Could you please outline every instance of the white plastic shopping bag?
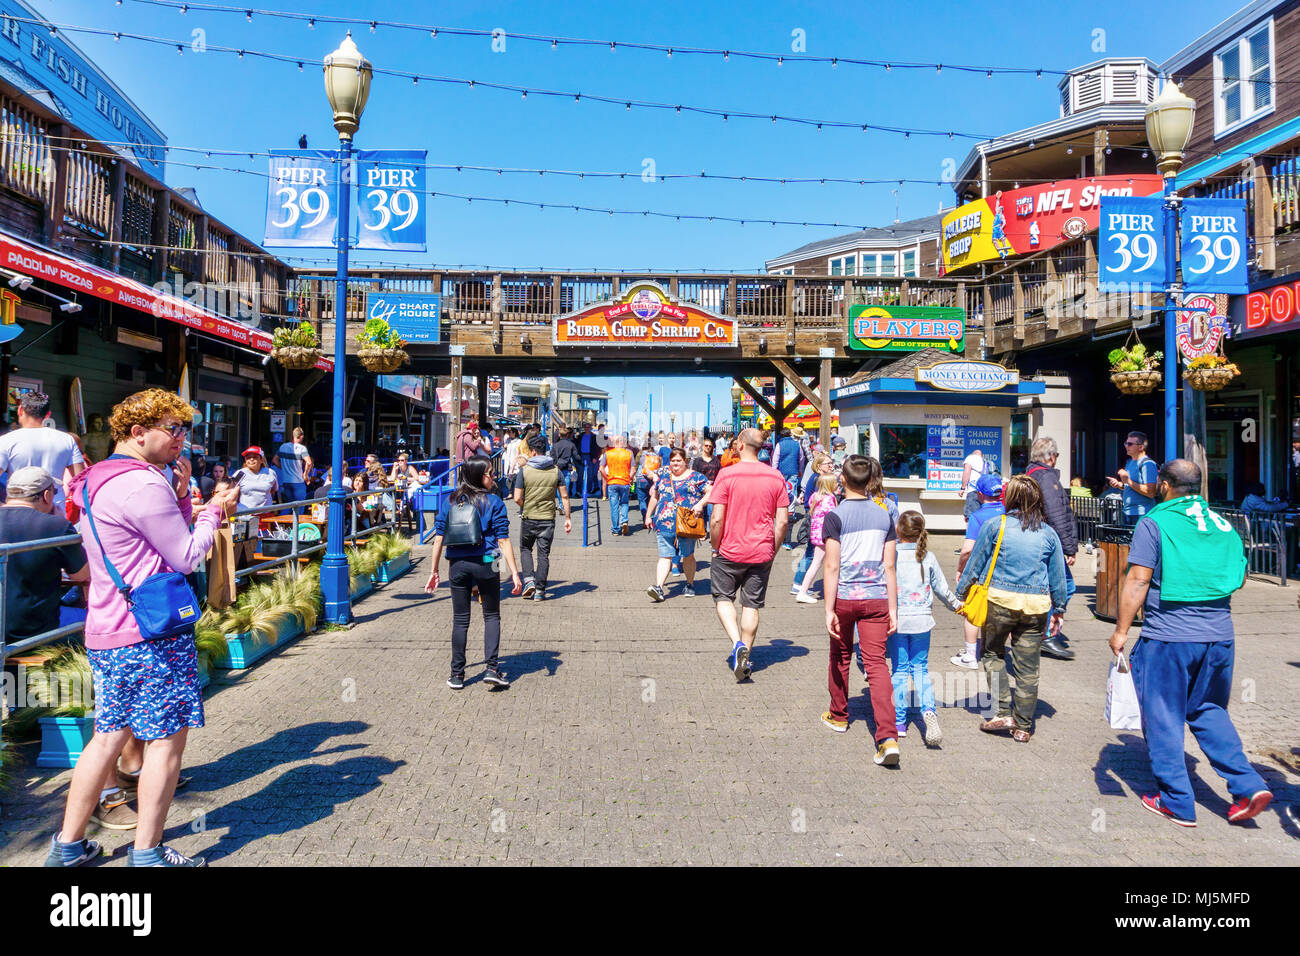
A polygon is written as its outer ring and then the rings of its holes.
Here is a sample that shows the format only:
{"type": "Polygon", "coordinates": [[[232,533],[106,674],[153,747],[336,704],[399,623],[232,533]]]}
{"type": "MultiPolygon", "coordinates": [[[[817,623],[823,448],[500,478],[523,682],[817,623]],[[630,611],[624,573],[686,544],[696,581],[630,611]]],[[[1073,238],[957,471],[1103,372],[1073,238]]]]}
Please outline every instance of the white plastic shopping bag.
{"type": "Polygon", "coordinates": [[[1105,716],[1112,728],[1118,730],[1141,730],[1140,709],[1134,683],[1127,658],[1122,654],[1115,657],[1111,662],[1108,680],[1105,710],[1105,716]]]}

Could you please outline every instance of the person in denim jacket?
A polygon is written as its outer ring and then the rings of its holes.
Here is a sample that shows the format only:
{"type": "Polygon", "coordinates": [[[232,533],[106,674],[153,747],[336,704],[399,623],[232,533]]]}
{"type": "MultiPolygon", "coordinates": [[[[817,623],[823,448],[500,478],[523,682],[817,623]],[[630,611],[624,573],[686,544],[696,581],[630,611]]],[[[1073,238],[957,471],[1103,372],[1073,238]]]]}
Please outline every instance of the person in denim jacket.
{"type": "Polygon", "coordinates": [[[1008,481],[1004,495],[1006,514],[1003,519],[984,523],[955,591],[964,601],[972,584],[984,581],[993,560],[999,533],[1005,527],[989,584],[987,621],[983,629],[984,647],[981,665],[989,681],[990,693],[998,694],[998,715],[980,724],[984,732],[1012,731],[1013,739],[1023,743],[1030,739],[1036,707],[1041,644],[1050,622],[1050,634],[1058,634],[1067,600],[1062,543],[1054,530],[1046,524],[1043,494],[1033,478],[1019,474],[1008,481]],[[1004,654],[1010,642],[1016,681],[1014,697],[1008,684],[1004,654]]]}

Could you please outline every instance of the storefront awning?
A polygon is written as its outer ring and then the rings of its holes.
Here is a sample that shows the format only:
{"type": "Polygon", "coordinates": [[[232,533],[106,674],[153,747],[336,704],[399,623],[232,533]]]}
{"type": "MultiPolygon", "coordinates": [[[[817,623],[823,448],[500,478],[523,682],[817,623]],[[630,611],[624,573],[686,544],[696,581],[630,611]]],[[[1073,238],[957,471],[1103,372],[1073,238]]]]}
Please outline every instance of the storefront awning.
{"type": "MultiPolygon", "coordinates": [[[[39,279],[119,305],[125,306],[184,326],[225,341],[265,353],[272,349],[272,336],[262,330],[249,327],[159,291],[141,282],[96,266],[80,262],[0,231],[0,266],[39,279]]],[[[322,357],[315,367],[330,372],[334,363],[322,357]]]]}

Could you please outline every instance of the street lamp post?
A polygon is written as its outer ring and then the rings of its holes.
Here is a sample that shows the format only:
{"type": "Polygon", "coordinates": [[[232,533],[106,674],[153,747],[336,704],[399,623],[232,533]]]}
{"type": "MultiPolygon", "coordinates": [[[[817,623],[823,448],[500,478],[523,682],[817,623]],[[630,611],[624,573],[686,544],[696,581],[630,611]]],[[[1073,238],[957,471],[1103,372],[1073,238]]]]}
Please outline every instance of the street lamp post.
{"type": "Polygon", "coordinates": [[[344,625],[350,621],[350,574],[343,545],[345,512],[344,504],[342,423],[345,412],[347,290],[352,141],[367,101],[372,73],[371,65],[359,52],[349,33],[338,49],[324,58],[324,84],[339,137],[337,218],[338,224],[335,308],[332,439],[332,480],[328,498],[327,549],[322,562],[321,577],[325,621],[344,625]]]}
{"type": "MultiPolygon", "coordinates": [[[[1164,310],[1164,457],[1167,461],[1178,457],[1177,424],[1178,364],[1177,357],[1176,320],[1181,289],[1177,274],[1178,210],[1181,202],[1174,185],[1191,133],[1195,111],[1195,102],[1181,92],[1173,81],[1167,78],[1161,93],[1149,106],[1145,115],[1147,138],[1157,157],[1157,167],[1164,178],[1163,199],[1165,245],[1164,310]]],[[[1203,426],[1198,428],[1196,423],[1204,414],[1203,400],[1198,402],[1193,389],[1184,389],[1184,431],[1197,442],[1203,442],[1203,426]],[[1199,417],[1196,408],[1197,403],[1200,407],[1199,417]]]]}
{"type": "Polygon", "coordinates": [[[735,382],[730,390],[733,401],[733,417],[732,422],[733,430],[733,434],[739,434],[740,402],[743,394],[743,390],[739,384],[735,382]]]}

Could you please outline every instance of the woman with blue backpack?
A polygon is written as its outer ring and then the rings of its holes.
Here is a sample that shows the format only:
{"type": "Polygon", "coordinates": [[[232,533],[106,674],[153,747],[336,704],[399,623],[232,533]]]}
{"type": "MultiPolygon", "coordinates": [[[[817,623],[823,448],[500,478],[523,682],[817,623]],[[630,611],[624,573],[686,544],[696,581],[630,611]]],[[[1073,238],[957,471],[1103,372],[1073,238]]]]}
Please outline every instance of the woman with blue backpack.
{"type": "Polygon", "coordinates": [[[503,501],[495,492],[495,481],[489,460],[474,458],[460,465],[460,484],[437,516],[430,575],[424,590],[432,595],[440,583],[439,567],[445,547],[449,565],[448,581],[451,589],[453,616],[451,673],[446,685],[455,690],[463,689],[472,590],[477,588],[484,615],[485,670],[484,681],[495,688],[507,688],[510,683],[498,663],[500,636],[500,587],[499,564],[503,556],[511,574],[513,595],[521,595],[523,584],[510,541],[508,515],[503,501]]]}

